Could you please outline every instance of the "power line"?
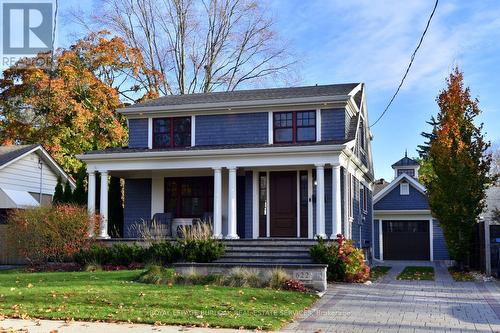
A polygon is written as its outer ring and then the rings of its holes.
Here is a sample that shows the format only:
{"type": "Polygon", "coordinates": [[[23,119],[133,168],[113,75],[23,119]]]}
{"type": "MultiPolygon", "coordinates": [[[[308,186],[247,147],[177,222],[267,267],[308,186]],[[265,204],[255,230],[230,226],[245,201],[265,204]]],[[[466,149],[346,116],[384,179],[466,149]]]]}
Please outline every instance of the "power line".
{"type": "Polygon", "coordinates": [[[412,55],[409,64],[403,77],[396,91],[392,97],[388,104],[382,113],[377,119],[376,121],[369,126],[370,128],[377,124],[382,118],[386,113],[395,99],[399,92],[407,76],[414,61],[416,55],[424,39],[430,25],[432,19],[434,15],[439,2],[439,0],[436,0],[435,4],[428,20],[425,28],[417,46],[412,55]]]}

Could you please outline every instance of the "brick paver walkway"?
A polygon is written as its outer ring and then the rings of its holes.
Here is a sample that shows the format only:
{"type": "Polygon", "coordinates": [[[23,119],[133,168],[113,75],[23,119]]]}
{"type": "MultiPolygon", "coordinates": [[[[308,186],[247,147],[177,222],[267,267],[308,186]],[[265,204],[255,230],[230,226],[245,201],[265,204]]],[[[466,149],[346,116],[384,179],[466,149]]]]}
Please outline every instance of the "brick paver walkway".
{"type": "Polygon", "coordinates": [[[399,281],[395,278],[405,266],[400,263],[394,263],[390,272],[380,281],[371,285],[355,284],[335,284],[330,286],[325,296],[309,311],[301,315],[298,320],[285,328],[285,332],[343,332],[378,332],[382,333],[399,332],[500,332],[500,289],[495,282],[454,282],[444,266],[436,266],[436,281],[399,281]]]}

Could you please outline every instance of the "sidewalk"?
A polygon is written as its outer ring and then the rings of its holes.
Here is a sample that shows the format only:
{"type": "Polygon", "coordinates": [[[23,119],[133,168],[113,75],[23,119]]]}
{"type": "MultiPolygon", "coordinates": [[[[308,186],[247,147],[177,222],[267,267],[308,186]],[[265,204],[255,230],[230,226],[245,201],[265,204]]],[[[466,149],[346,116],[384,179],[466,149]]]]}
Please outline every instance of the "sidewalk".
{"type": "Polygon", "coordinates": [[[161,333],[176,333],[180,332],[199,333],[232,333],[253,332],[249,330],[200,328],[194,327],[193,328],[176,326],[158,326],[142,324],[130,324],[124,323],[120,324],[112,323],[82,322],[73,322],[67,323],[63,321],[36,320],[6,319],[0,322],[0,332],[17,332],[22,333],[26,332],[33,333],[78,333],[82,332],[89,333],[142,333],[146,332],[161,333]]]}

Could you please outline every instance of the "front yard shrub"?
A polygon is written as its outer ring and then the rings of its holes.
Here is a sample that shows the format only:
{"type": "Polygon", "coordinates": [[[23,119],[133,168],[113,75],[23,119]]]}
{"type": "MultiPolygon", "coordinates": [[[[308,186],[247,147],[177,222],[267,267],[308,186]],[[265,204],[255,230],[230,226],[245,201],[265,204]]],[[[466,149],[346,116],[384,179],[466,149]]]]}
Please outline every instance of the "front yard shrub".
{"type": "Polygon", "coordinates": [[[310,252],[311,256],[315,263],[328,264],[327,274],[328,281],[354,282],[364,282],[368,280],[370,275],[370,268],[366,265],[363,250],[355,247],[350,240],[346,240],[343,235],[339,234],[336,240],[331,242],[327,242],[323,239],[319,239],[317,244],[311,247],[310,252]]]}
{"type": "Polygon", "coordinates": [[[214,274],[202,275],[194,271],[188,273],[183,275],[175,273],[174,268],[165,268],[159,265],[151,265],[135,279],[138,282],[147,284],[166,285],[204,285],[223,286],[241,288],[268,288],[280,290],[303,292],[309,292],[309,288],[306,288],[303,282],[291,279],[282,269],[277,269],[266,275],[262,276],[255,270],[242,267],[235,267],[231,269],[225,274],[214,274]]]}
{"type": "Polygon", "coordinates": [[[209,223],[198,223],[191,226],[181,228],[182,238],[178,240],[182,257],[183,260],[187,262],[197,262],[202,263],[211,262],[217,259],[223,255],[225,251],[225,247],[223,243],[212,237],[212,229],[209,223]]]}
{"type": "Polygon", "coordinates": [[[296,280],[291,279],[284,282],[283,287],[284,290],[302,292],[307,292],[308,290],[305,286],[303,282],[296,280]]]}
{"type": "Polygon", "coordinates": [[[163,242],[152,243],[152,245],[145,250],[146,255],[145,262],[155,263],[160,265],[167,266],[179,260],[182,256],[181,249],[177,242],[161,241],[163,242]]]}
{"type": "Polygon", "coordinates": [[[9,247],[24,257],[32,264],[42,264],[48,262],[62,262],[72,258],[75,253],[90,246],[91,240],[88,236],[89,226],[89,217],[84,207],[68,204],[61,204],[50,207],[40,207],[31,209],[15,210],[8,216],[7,237],[10,241],[9,247]]]}

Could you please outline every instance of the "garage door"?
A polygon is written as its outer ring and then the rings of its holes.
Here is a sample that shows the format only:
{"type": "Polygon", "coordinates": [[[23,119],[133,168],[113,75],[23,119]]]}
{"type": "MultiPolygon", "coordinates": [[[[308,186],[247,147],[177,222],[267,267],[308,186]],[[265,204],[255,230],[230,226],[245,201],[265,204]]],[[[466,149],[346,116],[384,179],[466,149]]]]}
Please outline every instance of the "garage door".
{"type": "Polygon", "coordinates": [[[430,260],[429,229],[429,220],[413,220],[409,221],[403,220],[394,220],[392,221],[383,221],[383,254],[384,260],[430,260]]]}

